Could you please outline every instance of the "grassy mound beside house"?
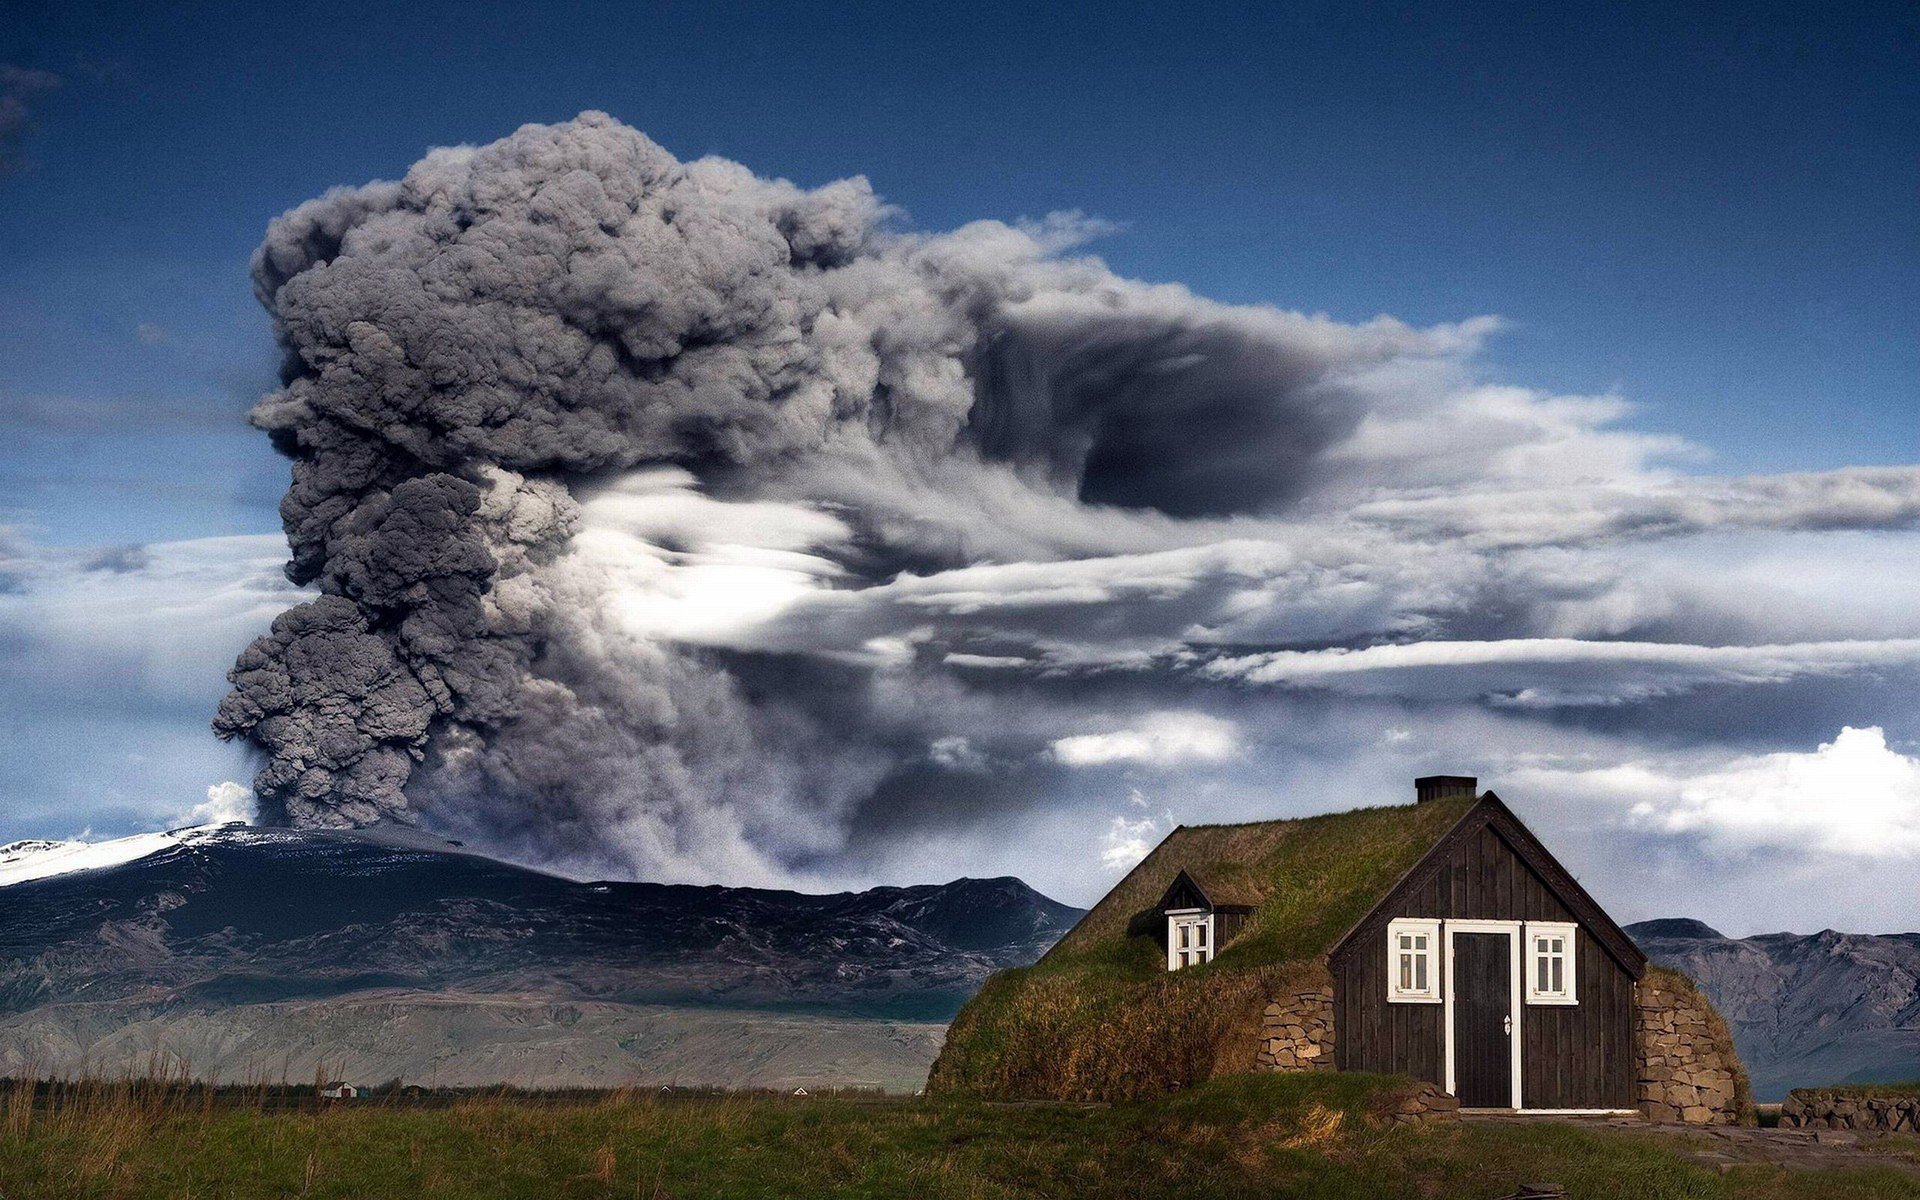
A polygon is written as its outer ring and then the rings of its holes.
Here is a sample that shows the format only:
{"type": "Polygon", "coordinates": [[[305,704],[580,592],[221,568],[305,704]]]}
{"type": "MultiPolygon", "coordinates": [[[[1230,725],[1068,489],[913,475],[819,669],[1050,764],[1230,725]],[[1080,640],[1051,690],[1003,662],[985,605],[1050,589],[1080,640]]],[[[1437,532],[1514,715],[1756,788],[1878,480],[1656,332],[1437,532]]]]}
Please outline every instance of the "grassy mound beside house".
{"type": "Polygon", "coordinates": [[[1248,1198],[1490,1200],[1536,1179],[1561,1184],[1573,1200],[1871,1200],[1916,1195],[1920,1160],[1898,1146],[1849,1170],[1797,1170],[1745,1164],[1728,1171],[1690,1159],[1701,1147],[1687,1139],[1564,1124],[1504,1123],[1406,1127],[1379,1123],[1407,1082],[1355,1073],[1221,1079],[1169,1098],[1108,1108],[903,1099],[661,1098],[650,1093],[615,1093],[544,1102],[529,1098],[466,1099],[447,1108],[358,1103],[291,1111],[210,1101],[204,1092],[67,1088],[49,1103],[0,1085],[0,1193],[12,1200],[173,1200],[180,1197],[449,1200],[555,1200],[647,1197],[698,1200],[919,1197],[925,1200],[1189,1200],[1193,1197],[1248,1198]]]}
{"type": "Polygon", "coordinates": [[[1253,1068],[1263,1009],[1274,997],[1327,979],[1324,956],[1470,807],[1471,796],[1254,824],[1181,827],[1167,838],[1037,964],[996,974],[954,1020],[928,1085],[934,1094],[1069,1100],[1116,1100],[1158,1095],[1253,1068]],[[1148,915],[1182,868],[1258,901],[1246,927],[1212,962],[1170,973],[1148,915]]]}

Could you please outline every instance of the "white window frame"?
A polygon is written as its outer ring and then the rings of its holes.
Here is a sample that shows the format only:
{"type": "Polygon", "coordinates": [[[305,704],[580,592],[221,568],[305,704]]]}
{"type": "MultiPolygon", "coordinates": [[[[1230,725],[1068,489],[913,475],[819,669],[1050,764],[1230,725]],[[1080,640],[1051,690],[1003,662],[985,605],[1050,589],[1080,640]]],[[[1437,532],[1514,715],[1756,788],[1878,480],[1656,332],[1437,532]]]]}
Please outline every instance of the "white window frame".
{"type": "Polygon", "coordinates": [[[1537,1006],[1577,1006],[1577,924],[1570,922],[1530,922],[1525,923],[1525,1003],[1537,1006]],[[1543,953],[1536,944],[1537,938],[1563,938],[1563,949],[1559,956],[1563,961],[1563,988],[1559,990],[1543,989],[1538,986],[1540,963],[1550,956],[1543,953]]]}
{"type": "Polygon", "coordinates": [[[1210,910],[1199,908],[1167,909],[1167,970],[1174,971],[1210,961],[1217,955],[1214,915],[1210,910]],[[1198,930],[1201,935],[1198,939],[1191,938],[1186,948],[1180,945],[1179,933],[1183,927],[1198,930]],[[1187,961],[1181,961],[1183,955],[1187,961]]]}
{"type": "Polygon", "coordinates": [[[1387,999],[1389,1003],[1412,1003],[1439,1004],[1443,1002],[1442,981],[1441,921],[1436,919],[1401,918],[1389,921],[1386,941],[1387,999]],[[1426,987],[1401,988],[1399,984],[1400,941],[1402,937],[1417,937],[1424,935],[1426,940],[1424,949],[1413,949],[1405,952],[1423,955],[1426,967],[1426,987]]]}

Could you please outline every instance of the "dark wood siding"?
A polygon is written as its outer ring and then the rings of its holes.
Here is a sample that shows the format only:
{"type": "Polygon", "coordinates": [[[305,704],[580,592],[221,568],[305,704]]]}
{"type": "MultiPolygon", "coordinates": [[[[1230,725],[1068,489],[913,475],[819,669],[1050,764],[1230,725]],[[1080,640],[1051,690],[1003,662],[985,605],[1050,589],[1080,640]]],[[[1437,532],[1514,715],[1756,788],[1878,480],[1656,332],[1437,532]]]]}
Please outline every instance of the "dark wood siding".
{"type": "Polygon", "coordinates": [[[1247,913],[1240,911],[1223,911],[1215,913],[1216,937],[1216,947],[1223,948],[1241,931],[1247,920],[1247,913]]]}
{"type": "MultiPolygon", "coordinates": [[[[1341,1069],[1399,1073],[1445,1084],[1443,1006],[1387,1002],[1386,922],[1398,917],[1576,922],[1576,917],[1495,828],[1482,821],[1477,828],[1463,826],[1461,838],[1441,843],[1330,960],[1335,985],[1336,1063],[1341,1069]]],[[[1633,979],[1583,924],[1576,937],[1577,1006],[1522,1005],[1518,1020],[1523,1055],[1522,1102],[1528,1108],[1631,1108],[1633,1104],[1633,979]]]]}
{"type": "Polygon", "coordinates": [[[1210,907],[1205,899],[1183,875],[1170,888],[1162,906],[1163,910],[1187,908],[1206,908],[1210,907]]]}
{"type": "Polygon", "coordinates": [[[1335,1062],[1338,1069],[1405,1075],[1444,1084],[1443,1006],[1437,1003],[1387,1003],[1388,980],[1384,924],[1377,939],[1357,940],[1331,960],[1335,997],[1335,1062]]]}

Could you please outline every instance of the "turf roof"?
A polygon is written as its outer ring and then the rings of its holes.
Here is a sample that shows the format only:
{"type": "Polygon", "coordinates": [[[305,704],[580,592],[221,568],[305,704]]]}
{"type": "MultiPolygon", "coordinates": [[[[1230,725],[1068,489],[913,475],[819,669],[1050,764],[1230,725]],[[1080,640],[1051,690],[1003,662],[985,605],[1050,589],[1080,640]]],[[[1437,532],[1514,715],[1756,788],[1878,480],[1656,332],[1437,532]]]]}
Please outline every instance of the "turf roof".
{"type": "Polygon", "coordinates": [[[1154,908],[1182,868],[1210,890],[1216,885],[1241,902],[1257,905],[1244,930],[1219,953],[1218,964],[1251,966],[1324,956],[1476,803],[1476,797],[1460,796],[1411,805],[1357,809],[1341,813],[1255,823],[1179,827],[1113,888],[1035,968],[1039,971],[1103,962],[1118,964],[1141,956],[1129,953],[1129,926],[1154,908]]]}

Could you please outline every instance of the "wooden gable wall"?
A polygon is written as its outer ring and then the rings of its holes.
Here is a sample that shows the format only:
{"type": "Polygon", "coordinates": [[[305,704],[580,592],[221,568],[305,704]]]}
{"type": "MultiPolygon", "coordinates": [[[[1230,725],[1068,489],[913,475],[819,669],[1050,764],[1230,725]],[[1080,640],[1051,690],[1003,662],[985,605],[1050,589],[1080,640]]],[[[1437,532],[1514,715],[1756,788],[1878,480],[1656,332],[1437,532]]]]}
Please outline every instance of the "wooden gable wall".
{"type": "Polygon", "coordinates": [[[1211,905],[1183,872],[1174,881],[1163,900],[1161,911],[1186,908],[1204,908],[1211,909],[1211,905]]]}
{"type": "Polygon", "coordinates": [[[1443,1005],[1388,1003],[1386,922],[1399,917],[1576,922],[1577,1006],[1522,1006],[1516,1018],[1523,1043],[1522,1101],[1527,1108],[1633,1108],[1633,1027],[1634,975],[1610,947],[1614,931],[1597,928],[1574,913],[1501,832],[1499,820],[1469,818],[1458,836],[1444,840],[1330,956],[1335,995],[1336,1065],[1341,1069],[1403,1074],[1445,1084],[1443,1005]]]}

